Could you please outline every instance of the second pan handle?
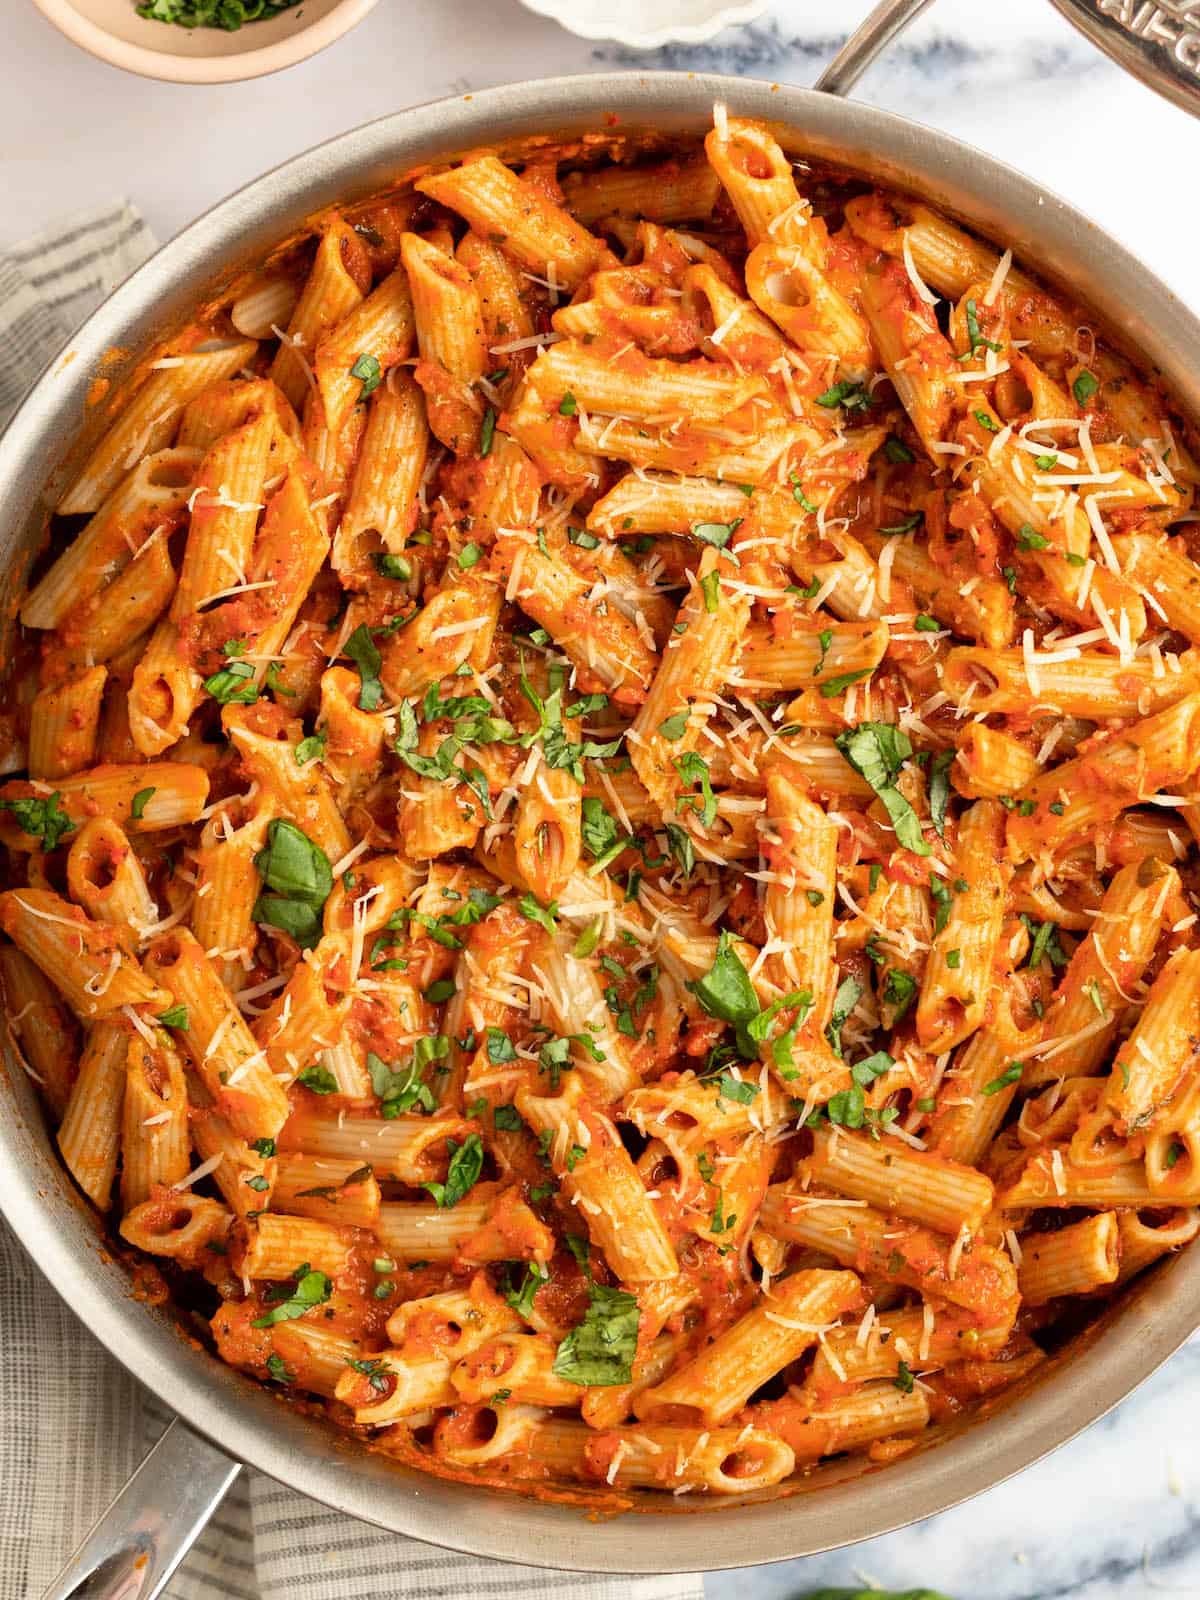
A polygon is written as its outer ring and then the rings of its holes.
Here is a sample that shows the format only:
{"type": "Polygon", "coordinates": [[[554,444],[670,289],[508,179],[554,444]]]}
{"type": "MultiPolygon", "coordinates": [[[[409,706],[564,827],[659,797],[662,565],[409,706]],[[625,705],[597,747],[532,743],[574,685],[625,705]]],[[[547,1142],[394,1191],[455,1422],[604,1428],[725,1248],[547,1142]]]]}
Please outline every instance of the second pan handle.
{"type": "Polygon", "coordinates": [[[176,1418],[43,1595],[41,1600],[155,1600],[204,1528],[242,1467],[176,1418]]]}
{"type": "Polygon", "coordinates": [[[847,40],[845,44],[816,80],[814,88],[839,96],[845,96],[882,51],[914,20],[932,4],[932,0],[880,0],[873,11],[847,40]]]}

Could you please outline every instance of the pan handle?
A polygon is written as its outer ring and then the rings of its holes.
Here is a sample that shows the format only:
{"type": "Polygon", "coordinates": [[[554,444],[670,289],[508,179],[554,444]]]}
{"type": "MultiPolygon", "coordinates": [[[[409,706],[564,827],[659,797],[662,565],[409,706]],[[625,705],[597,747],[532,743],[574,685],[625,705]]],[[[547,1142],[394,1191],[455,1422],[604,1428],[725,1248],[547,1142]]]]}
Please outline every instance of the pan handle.
{"type": "Polygon", "coordinates": [[[156,1600],[241,1470],[241,1466],[176,1418],[42,1596],[42,1600],[156,1600]]]}
{"type": "Polygon", "coordinates": [[[817,79],[814,88],[838,96],[845,96],[881,52],[914,20],[931,4],[933,0],[880,0],[870,15],[850,37],[817,79]]]}

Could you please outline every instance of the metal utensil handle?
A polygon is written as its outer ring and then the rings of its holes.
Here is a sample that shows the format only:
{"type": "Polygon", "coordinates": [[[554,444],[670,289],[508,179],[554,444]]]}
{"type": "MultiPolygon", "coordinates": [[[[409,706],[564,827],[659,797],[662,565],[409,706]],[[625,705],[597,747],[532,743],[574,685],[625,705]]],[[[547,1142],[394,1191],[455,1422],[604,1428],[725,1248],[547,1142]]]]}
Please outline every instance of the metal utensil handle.
{"type": "Polygon", "coordinates": [[[242,1467],[176,1418],[44,1593],[42,1600],[155,1600],[204,1528],[242,1467]]]}
{"type": "Polygon", "coordinates": [[[931,5],[933,0],[882,0],[851,36],[817,79],[814,88],[834,95],[845,96],[882,51],[917,17],[931,5]]]}
{"type": "Polygon", "coordinates": [[[1159,94],[1193,115],[1200,116],[1200,9],[1186,0],[1169,0],[1131,5],[1120,0],[1051,0],[1064,17],[1111,58],[1159,94]]]}

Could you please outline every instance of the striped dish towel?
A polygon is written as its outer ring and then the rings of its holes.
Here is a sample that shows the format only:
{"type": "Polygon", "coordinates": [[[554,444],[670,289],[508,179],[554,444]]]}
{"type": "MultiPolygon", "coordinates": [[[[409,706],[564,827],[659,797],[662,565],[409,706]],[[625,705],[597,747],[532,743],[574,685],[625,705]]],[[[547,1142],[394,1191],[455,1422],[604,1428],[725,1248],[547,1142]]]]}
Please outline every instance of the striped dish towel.
{"type": "MultiPolygon", "coordinates": [[[[35,1600],[165,1427],[169,1417],[88,1333],[34,1268],[12,1235],[0,1224],[0,1600],[35,1600]]],[[[166,1591],[171,1600],[461,1600],[467,1596],[556,1600],[703,1600],[701,1580],[683,1577],[629,1579],[558,1573],[482,1561],[384,1533],[322,1507],[258,1473],[242,1475],[166,1591]]],[[[118,201],[62,223],[0,254],[0,426],[7,419],[32,381],[92,308],[154,250],[155,240],[134,207],[118,201]]]]}

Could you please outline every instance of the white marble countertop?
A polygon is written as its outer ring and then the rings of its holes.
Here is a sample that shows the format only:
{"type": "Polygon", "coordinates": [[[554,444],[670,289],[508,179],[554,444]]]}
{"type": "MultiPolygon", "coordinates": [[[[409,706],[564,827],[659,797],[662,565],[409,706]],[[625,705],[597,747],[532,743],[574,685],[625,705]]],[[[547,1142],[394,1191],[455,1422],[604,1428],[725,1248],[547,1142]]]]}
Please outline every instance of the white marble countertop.
{"type": "MultiPolygon", "coordinates": [[[[248,84],[191,89],[139,80],[100,65],[68,45],[28,4],[7,3],[5,20],[8,93],[0,97],[0,157],[5,203],[0,219],[0,249],[58,216],[125,193],[163,239],[235,187],[306,146],[380,114],[446,94],[537,75],[648,66],[718,70],[783,81],[810,82],[868,0],[778,0],[763,19],[703,45],[638,54],[577,39],[508,0],[384,0],[357,30],[318,59],[275,77],[248,84]]],[[[708,1600],[792,1600],[820,1584],[932,1587],[963,1600],[1127,1600],[1159,1593],[1200,1597],[1200,1345],[1192,1345],[1119,1410],[1050,1460],[966,1506],[907,1531],[824,1558],[709,1577],[708,1600]]],[[[943,0],[860,86],[862,96],[985,147],[1070,198],[1131,247],[1194,305],[1200,302],[1195,174],[1200,167],[1200,127],[1097,56],[1043,0],[943,0]]]]}

